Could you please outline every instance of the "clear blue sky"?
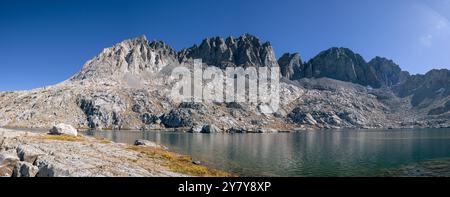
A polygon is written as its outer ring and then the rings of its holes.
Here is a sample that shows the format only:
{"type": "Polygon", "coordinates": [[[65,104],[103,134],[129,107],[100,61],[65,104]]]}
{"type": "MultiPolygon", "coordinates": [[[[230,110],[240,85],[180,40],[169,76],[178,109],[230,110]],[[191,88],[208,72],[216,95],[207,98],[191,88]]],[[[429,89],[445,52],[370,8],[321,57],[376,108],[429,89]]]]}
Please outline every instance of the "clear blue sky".
{"type": "Polygon", "coordinates": [[[377,55],[393,59],[404,69],[414,73],[424,73],[432,68],[450,68],[450,0],[285,0],[271,1],[267,0],[205,0],[117,1],[73,0],[7,1],[1,0],[0,8],[0,91],[26,89],[34,88],[57,83],[68,78],[80,70],[84,62],[93,57],[103,49],[125,39],[144,34],[151,40],[163,40],[178,50],[200,42],[204,37],[238,35],[248,32],[272,43],[278,58],[286,52],[299,52],[305,61],[321,51],[333,46],[347,47],[361,54],[367,61],[377,55]]]}

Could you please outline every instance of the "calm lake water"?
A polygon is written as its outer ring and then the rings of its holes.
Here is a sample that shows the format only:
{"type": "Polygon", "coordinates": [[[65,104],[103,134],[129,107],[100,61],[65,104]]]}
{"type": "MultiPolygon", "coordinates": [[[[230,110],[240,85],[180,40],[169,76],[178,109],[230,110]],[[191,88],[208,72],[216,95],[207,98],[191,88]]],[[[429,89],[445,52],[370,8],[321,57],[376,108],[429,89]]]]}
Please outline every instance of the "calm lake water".
{"type": "Polygon", "coordinates": [[[450,158],[450,129],[421,129],[419,130],[342,130],[312,131],[296,133],[258,134],[201,134],[143,131],[90,131],[86,134],[107,138],[116,142],[133,143],[135,139],[147,139],[165,145],[172,151],[192,156],[194,160],[198,160],[209,166],[238,174],[242,176],[377,176],[383,169],[400,167],[402,165],[434,159],[450,158]]]}

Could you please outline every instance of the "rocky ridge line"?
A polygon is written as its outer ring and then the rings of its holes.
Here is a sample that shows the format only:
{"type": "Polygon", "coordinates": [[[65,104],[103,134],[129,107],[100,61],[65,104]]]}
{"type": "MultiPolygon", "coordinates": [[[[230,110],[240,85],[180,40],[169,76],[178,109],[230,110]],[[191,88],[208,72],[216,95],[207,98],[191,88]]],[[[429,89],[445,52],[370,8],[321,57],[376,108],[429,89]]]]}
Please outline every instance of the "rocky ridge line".
{"type": "Polygon", "coordinates": [[[316,128],[383,128],[416,127],[449,127],[450,113],[446,104],[449,100],[449,78],[448,70],[434,70],[424,75],[414,75],[410,76],[391,60],[377,57],[367,63],[360,55],[345,48],[332,48],[321,53],[307,62],[302,62],[299,54],[285,54],[277,61],[271,43],[261,41],[254,36],[246,34],[236,38],[224,38],[216,37],[203,40],[201,44],[177,52],[162,41],[148,41],[144,36],[124,41],[104,50],[98,55],[84,65],[81,71],[68,80],[53,86],[27,91],[0,93],[0,126],[49,128],[58,123],[68,123],[78,128],[95,129],[178,129],[194,132],[268,132],[286,130],[316,128]],[[272,67],[279,66],[283,77],[280,86],[281,107],[275,114],[265,115],[244,103],[179,103],[172,101],[168,96],[175,80],[168,75],[175,66],[186,66],[194,58],[202,58],[205,65],[220,67],[272,67]]]}

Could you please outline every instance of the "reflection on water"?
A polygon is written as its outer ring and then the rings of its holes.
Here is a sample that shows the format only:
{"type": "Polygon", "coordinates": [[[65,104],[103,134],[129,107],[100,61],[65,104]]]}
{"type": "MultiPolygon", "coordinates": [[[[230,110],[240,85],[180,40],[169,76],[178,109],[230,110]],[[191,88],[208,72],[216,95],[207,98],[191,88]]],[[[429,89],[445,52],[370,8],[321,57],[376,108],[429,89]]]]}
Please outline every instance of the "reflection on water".
{"type": "Polygon", "coordinates": [[[376,176],[382,169],[396,167],[404,164],[438,158],[450,157],[450,129],[423,129],[421,130],[355,130],[317,131],[294,133],[258,134],[201,134],[179,133],[147,131],[89,131],[88,134],[107,138],[117,142],[128,143],[133,143],[135,139],[148,139],[167,146],[170,150],[184,154],[191,155],[195,160],[199,160],[208,165],[245,176],[376,176]]]}

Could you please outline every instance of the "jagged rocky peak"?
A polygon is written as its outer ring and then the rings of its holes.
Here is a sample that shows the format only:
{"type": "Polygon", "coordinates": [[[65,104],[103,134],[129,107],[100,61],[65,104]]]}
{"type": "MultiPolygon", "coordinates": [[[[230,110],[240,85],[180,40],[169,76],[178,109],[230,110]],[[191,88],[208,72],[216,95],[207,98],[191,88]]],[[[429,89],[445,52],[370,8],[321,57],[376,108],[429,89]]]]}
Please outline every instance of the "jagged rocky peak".
{"type": "Polygon", "coordinates": [[[299,53],[285,53],[279,58],[278,63],[280,67],[280,71],[282,76],[287,78],[291,80],[296,80],[301,78],[303,72],[304,66],[299,53]]]}
{"type": "Polygon", "coordinates": [[[244,34],[238,38],[230,37],[225,39],[221,37],[215,37],[204,39],[200,45],[195,45],[190,48],[182,50],[179,54],[180,61],[183,61],[187,59],[201,59],[204,63],[222,68],[237,66],[254,66],[261,67],[268,66],[266,67],[278,66],[274,51],[270,43],[268,42],[263,43],[255,36],[248,34],[244,34]]]}
{"type": "Polygon", "coordinates": [[[372,71],[376,76],[381,85],[385,87],[390,87],[406,81],[410,75],[407,71],[402,71],[399,65],[398,65],[392,61],[392,60],[377,56],[377,57],[373,58],[368,64],[372,71]]]}
{"type": "Polygon", "coordinates": [[[145,73],[156,73],[169,64],[176,64],[178,63],[176,51],[166,44],[160,41],[148,41],[145,36],[140,36],[132,39],[125,40],[109,48],[104,49],[101,53],[92,59],[85,63],[81,71],[72,78],[72,80],[97,79],[107,78],[114,79],[120,79],[120,76],[129,75],[137,75],[145,73]]]}
{"type": "Polygon", "coordinates": [[[149,43],[150,48],[154,49],[154,50],[163,53],[160,55],[169,55],[175,57],[177,56],[177,51],[175,50],[170,46],[164,42],[162,41],[153,41],[149,43]]]}
{"type": "Polygon", "coordinates": [[[325,77],[356,83],[367,86],[377,87],[381,86],[376,77],[369,67],[367,63],[362,56],[354,52],[347,48],[340,48],[334,47],[320,53],[309,61],[306,66],[305,71],[303,74],[303,77],[312,78],[312,77],[316,78],[325,77]]]}
{"type": "Polygon", "coordinates": [[[301,62],[301,57],[297,54],[284,54],[278,61],[282,75],[287,78],[294,80],[305,78],[320,78],[324,77],[360,84],[366,86],[370,86],[374,88],[389,87],[405,82],[411,75],[406,71],[402,71],[400,67],[391,60],[377,56],[367,63],[362,56],[347,48],[343,48],[333,47],[320,53],[305,64],[301,62]]]}

